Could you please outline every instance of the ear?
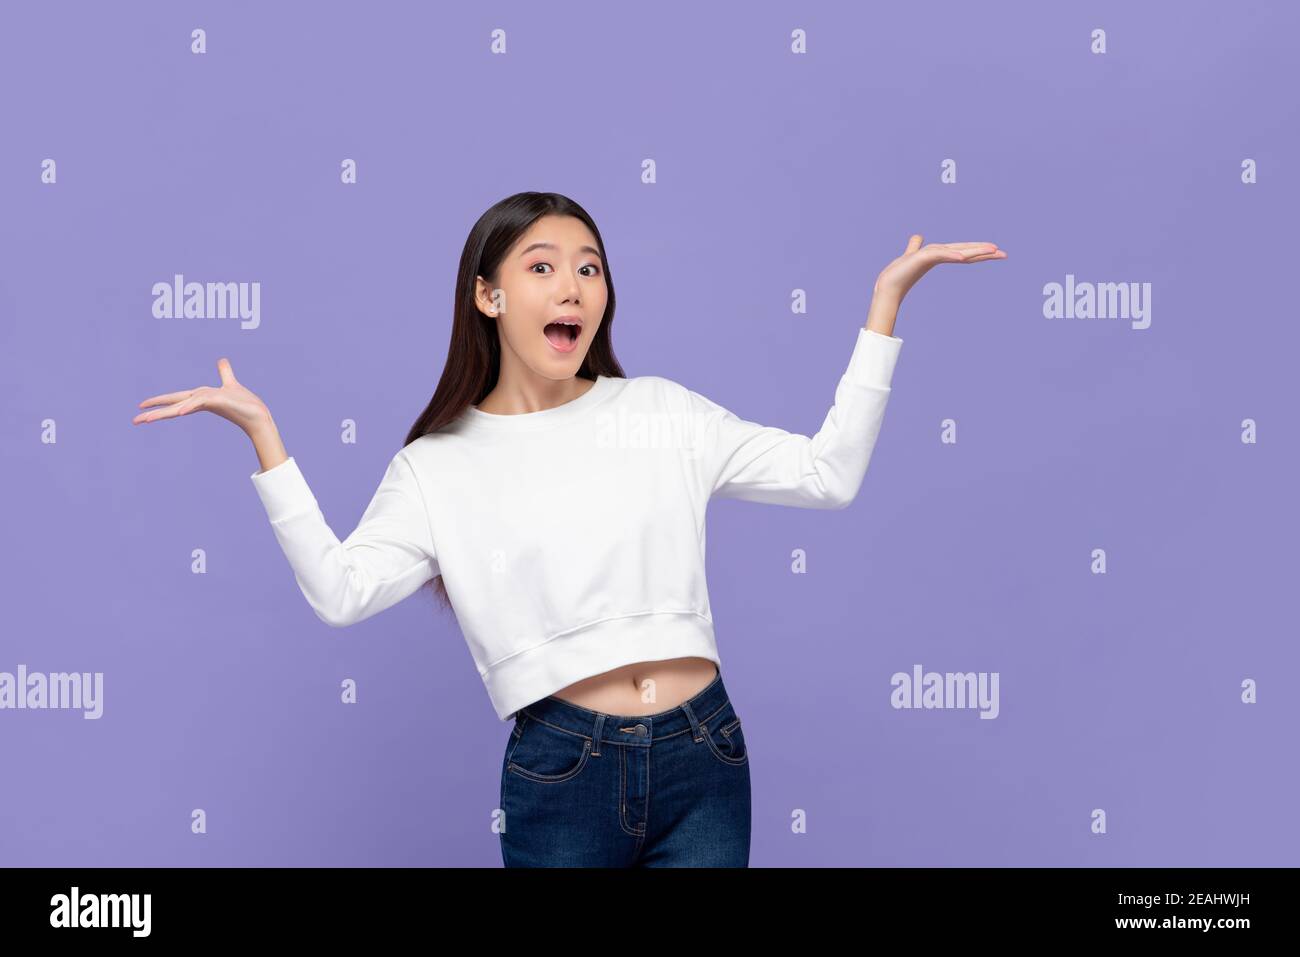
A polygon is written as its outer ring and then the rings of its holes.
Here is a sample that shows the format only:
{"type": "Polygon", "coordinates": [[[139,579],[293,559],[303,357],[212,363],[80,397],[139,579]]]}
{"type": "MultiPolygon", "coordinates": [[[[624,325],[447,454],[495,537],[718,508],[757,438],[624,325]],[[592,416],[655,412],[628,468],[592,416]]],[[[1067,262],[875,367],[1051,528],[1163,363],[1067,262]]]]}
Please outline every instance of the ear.
{"type": "Polygon", "coordinates": [[[492,289],[489,283],[481,276],[476,276],[474,297],[476,307],[480,313],[491,318],[496,318],[496,312],[492,296],[492,289]]]}

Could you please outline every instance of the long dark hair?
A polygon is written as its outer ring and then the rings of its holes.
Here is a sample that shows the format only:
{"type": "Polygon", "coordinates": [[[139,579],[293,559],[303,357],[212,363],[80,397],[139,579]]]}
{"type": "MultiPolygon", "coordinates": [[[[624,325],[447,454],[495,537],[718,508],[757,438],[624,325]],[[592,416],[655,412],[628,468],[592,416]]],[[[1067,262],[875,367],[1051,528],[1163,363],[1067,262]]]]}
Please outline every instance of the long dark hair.
{"type": "MultiPolygon", "coordinates": [[[[444,369],[430,401],[408,432],[404,446],[455,421],[469,405],[481,403],[497,384],[500,368],[500,340],[494,318],[483,314],[475,304],[476,277],[482,276],[494,289],[498,283],[500,266],[507,252],[538,219],[547,215],[565,215],[579,218],[594,235],[608,291],[605,312],[577,376],[594,381],[599,374],[623,379],[624,373],[613,352],[611,330],[615,312],[615,291],[601,233],[590,216],[578,203],[559,193],[528,191],[508,196],[484,212],[471,230],[463,248],[457,275],[450,340],[444,369]]],[[[439,601],[450,609],[451,603],[440,575],[429,583],[439,601]]]]}

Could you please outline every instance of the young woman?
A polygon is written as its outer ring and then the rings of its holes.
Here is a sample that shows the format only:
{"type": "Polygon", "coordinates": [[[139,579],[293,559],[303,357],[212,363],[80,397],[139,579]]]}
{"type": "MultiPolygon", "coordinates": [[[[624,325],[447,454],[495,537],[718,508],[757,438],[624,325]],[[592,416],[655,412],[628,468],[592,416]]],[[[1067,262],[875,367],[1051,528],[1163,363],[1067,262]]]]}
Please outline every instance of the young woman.
{"type": "Polygon", "coordinates": [[[919,235],[878,275],[870,308],[824,424],[812,438],[748,422],[673,380],[657,376],[625,377],[612,351],[615,293],[601,235],[585,209],[559,194],[528,192],[509,197],[482,214],[461,256],[448,358],[431,400],[396,453],[356,529],[342,542],[329,527],[264,403],[236,379],[228,359],[217,362],[222,384],[146,398],[136,424],[209,411],[232,421],[250,436],[262,469],[250,476],[302,593],[322,621],[340,628],[386,610],[428,583],[454,612],[498,717],[514,723],[502,758],[499,833],[506,866],[747,866],[751,807],[749,757],[741,722],[722,682],[705,577],[705,513],[709,498],[724,497],[807,508],[842,509],[855,498],[877,441],[902,340],[892,336],[897,310],[908,289],[935,264],[1006,258],[993,243],[923,244],[919,235]]]}

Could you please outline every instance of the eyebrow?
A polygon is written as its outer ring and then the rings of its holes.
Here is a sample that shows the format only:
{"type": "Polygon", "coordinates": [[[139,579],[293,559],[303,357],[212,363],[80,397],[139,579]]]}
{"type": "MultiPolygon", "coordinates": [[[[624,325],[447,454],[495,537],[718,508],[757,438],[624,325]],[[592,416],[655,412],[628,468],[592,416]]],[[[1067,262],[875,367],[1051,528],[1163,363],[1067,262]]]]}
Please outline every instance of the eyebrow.
{"type": "MultiPolygon", "coordinates": [[[[520,254],[521,258],[531,251],[538,248],[557,250],[559,247],[552,243],[546,242],[535,242],[524,249],[520,254]]],[[[581,252],[589,253],[599,258],[600,254],[594,247],[584,245],[578,249],[581,252]]]]}

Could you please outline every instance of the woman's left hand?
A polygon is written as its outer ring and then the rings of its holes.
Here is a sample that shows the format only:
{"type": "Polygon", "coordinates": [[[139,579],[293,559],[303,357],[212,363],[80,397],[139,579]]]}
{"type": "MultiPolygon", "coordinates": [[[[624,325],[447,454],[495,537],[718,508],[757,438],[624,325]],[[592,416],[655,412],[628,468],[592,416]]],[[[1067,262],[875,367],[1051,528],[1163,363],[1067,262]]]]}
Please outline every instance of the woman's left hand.
{"type": "Polygon", "coordinates": [[[874,296],[882,296],[896,304],[900,302],[913,285],[936,264],[947,262],[970,263],[993,259],[1005,259],[1008,255],[991,242],[933,243],[923,246],[921,234],[913,234],[910,239],[904,253],[885,267],[877,278],[874,291],[874,296]]]}

